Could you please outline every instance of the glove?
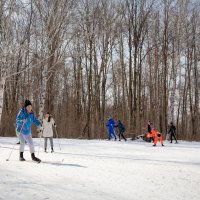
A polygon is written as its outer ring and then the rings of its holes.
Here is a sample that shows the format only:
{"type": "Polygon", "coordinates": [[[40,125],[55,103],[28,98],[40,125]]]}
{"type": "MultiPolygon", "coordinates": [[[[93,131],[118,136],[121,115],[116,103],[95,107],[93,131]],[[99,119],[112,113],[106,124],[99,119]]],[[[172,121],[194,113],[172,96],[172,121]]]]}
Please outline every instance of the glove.
{"type": "Polygon", "coordinates": [[[40,133],[41,131],[41,127],[37,127],[37,133],[40,133]]]}
{"type": "Polygon", "coordinates": [[[17,132],[16,130],[16,136],[20,135],[19,134],[18,130],[17,132]]]}

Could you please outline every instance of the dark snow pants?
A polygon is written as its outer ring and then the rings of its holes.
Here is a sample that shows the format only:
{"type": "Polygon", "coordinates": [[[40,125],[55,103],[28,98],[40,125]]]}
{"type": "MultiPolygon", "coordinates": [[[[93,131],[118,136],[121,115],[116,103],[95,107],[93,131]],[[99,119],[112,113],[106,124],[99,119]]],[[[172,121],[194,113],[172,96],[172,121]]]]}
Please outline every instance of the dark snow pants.
{"type": "Polygon", "coordinates": [[[125,132],[121,131],[119,133],[119,140],[121,140],[121,136],[125,141],[127,140],[124,135],[123,133],[125,132]]]}
{"type": "Polygon", "coordinates": [[[173,140],[173,137],[176,141],[177,144],[177,139],[175,134],[173,133],[170,134],[171,144],[173,140]]]}
{"type": "Polygon", "coordinates": [[[51,149],[53,149],[53,137],[45,137],[44,140],[44,146],[46,151],[47,147],[47,139],[49,138],[51,146],[51,149]]]}

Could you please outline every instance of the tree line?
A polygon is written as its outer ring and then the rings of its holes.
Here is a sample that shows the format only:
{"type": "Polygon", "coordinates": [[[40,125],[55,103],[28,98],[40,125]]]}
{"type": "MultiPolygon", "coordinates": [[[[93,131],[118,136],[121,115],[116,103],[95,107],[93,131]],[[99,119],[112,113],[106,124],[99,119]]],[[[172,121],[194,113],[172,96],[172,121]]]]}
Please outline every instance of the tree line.
{"type": "MultiPolygon", "coordinates": [[[[200,111],[199,106],[200,84],[200,5],[199,0],[85,0],[0,0],[0,132],[0,136],[15,136],[15,120],[18,110],[23,104],[25,99],[32,101],[34,111],[41,119],[46,111],[54,115],[60,137],[77,138],[107,138],[106,121],[109,115],[116,120],[120,119],[126,126],[126,135],[133,138],[137,135],[145,132],[144,128],[149,120],[153,122],[155,129],[166,135],[171,120],[176,125],[179,139],[196,140],[200,139],[200,111]]],[[[37,136],[34,129],[33,135],[37,136]]]]}

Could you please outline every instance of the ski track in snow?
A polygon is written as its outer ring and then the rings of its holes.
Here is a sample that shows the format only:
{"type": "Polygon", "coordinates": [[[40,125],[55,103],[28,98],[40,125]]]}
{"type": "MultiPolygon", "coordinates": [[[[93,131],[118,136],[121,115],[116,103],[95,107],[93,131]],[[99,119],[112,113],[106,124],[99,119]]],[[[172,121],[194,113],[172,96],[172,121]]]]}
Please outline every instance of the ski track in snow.
{"type": "MultiPolygon", "coordinates": [[[[159,143],[156,147],[152,147],[152,144],[138,141],[120,141],[90,140],[60,139],[61,150],[60,151],[57,139],[54,139],[54,145],[55,153],[50,153],[50,148],[48,153],[43,152],[42,146],[38,156],[39,138],[34,138],[36,155],[43,161],[39,164],[31,161],[31,157],[27,145],[25,149],[24,156],[27,161],[23,162],[18,161],[19,155],[19,145],[15,145],[13,152],[9,161],[6,161],[13,146],[17,140],[16,138],[0,137],[0,200],[13,200],[17,199],[28,200],[85,200],[173,200],[200,200],[200,142],[188,142],[180,141],[179,144],[171,144],[165,141],[165,147],[161,147],[159,143]]],[[[43,139],[40,144],[43,145],[43,139]]]]}

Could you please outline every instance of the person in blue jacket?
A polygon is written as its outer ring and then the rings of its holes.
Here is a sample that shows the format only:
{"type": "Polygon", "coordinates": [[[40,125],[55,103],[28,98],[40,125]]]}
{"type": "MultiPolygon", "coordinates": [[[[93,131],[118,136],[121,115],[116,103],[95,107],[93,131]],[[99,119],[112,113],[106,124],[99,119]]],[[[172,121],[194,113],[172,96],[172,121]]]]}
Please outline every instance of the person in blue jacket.
{"type": "Polygon", "coordinates": [[[118,120],[118,124],[114,127],[118,127],[119,133],[119,141],[121,141],[121,136],[126,142],[127,140],[124,135],[123,133],[125,132],[125,127],[120,120],[118,120]]]}
{"type": "Polygon", "coordinates": [[[32,105],[30,101],[26,99],[24,107],[21,108],[17,116],[16,121],[16,133],[20,141],[20,155],[19,160],[21,161],[25,161],[24,157],[23,156],[24,151],[25,141],[27,142],[30,150],[31,156],[33,161],[40,162],[41,160],[35,156],[34,152],[35,154],[34,146],[31,133],[32,123],[34,123],[37,127],[41,126],[41,122],[36,118],[34,113],[32,110],[32,105]]]}
{"type": "Polygon", "coordinates": [[[108,130],[108,138],[109,140],[113,137],[112,136],[116,139],[115,140],[117,139],[116,136],[114,128],[115,126],[115,122],[112,117],[109,117],[106,125],[108,130]]]}

